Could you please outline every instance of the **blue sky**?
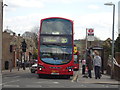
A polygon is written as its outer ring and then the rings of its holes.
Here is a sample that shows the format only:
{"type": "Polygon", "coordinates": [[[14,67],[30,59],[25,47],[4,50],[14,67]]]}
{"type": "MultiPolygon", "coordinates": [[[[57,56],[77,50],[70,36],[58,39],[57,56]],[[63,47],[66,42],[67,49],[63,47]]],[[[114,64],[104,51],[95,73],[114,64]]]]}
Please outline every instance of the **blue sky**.
{"type": "Polygon", "coordinates": [[[40,20],[43,18],[50,17],[62,17],[70,19],[74,21],[74,27],[75,39],[81,39],[85,38],[86,34],[86,28],[94,28],[94,35],[103,40],[113,37],[112,36],[112,6],[105,6],[104,3],[111,2],[112,2],[116,5],[115,20],[115,38],[117,37],[118,31],[118,4],[119,0],[4,0],[4,3],[8,5],[7,7],[4,7],[4,29],[7,27],[12,30],[18,34],[22,34],[26,31],[29,31],[36,26],[39,27],[40,20]]]}

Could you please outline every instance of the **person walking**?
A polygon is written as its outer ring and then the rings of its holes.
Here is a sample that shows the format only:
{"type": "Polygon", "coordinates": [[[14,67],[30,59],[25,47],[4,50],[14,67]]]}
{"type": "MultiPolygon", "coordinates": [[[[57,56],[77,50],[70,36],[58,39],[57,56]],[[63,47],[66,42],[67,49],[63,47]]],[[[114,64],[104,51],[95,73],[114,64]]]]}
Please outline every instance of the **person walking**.
{"type": "Polygon", "coordinates": [[[94,53],[95,55],[93,61],[94,69],[95,75],[95,79],[99,78],[100,80],[101,76],[100,70],[101,68],[101,57],[99,56],[99,52],[95,50],[94,53]]]}
{"type": "Polygon", "coordinates": [[[92,78],[92,75],[91,70],[93,70],[93,64],[92,59],[90,55],[87,55],[86,65],[88,68],[88,77],[91,78],[92,78]]]}

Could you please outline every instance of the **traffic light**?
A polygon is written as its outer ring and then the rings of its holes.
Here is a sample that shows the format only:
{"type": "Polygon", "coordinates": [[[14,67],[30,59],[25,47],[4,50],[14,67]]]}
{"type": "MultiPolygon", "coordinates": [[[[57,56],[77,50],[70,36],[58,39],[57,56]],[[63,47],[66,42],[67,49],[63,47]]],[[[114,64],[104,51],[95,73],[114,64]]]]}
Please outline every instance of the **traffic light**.
{"type": "Polygon", "coordinates": [[[10,52],[14,51],[13,50],[13,46],[11,44],[10,46],[10,52]]]}
{"type": "Polygon", "coordinates": [[[22,51],[25,52],[26,52],[26,49],[27,45],[25,41],[26,40],[23,40],[22,45],[22,51]]]}

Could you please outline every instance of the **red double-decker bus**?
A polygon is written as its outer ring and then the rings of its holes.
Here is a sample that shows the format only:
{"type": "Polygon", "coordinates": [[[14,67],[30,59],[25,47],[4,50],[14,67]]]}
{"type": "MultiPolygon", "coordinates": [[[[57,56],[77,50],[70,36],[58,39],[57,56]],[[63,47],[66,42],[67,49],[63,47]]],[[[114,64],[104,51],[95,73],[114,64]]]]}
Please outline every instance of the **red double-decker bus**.
{"type": "Polygon", "coordinates": [[[38,66],[37,73],[39,76],[40,77],[42,75],[57,75],[66,76],[68,78],[73,75],[73,70],[74,56],[73,50],[74,46],[73,41],[73,21],[68,19],[57,17],[52,17],[50,18],[46,18],[41,20],[41,22],[39,34],[38,47],[38,66]]]}

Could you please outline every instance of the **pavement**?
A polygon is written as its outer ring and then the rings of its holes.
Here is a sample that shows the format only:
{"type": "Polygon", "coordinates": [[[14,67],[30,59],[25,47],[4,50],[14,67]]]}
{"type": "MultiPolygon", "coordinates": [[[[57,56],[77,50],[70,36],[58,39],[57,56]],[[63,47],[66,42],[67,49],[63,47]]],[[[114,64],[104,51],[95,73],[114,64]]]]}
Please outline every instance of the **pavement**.
{"type": "Polygon", "coordinates": [[[10,70],[2,70],[2,75],[7,75],[11,74],[22,73],[28,71],[26,72],[30,71],[30,68],[29,67],[24,70],[21,68],[18,70],[17,68],[13,68],[11,71],[10,73],[10,70]]]}
{"type": "Polygon", "coordinates": [[[95,79],[94,71],[92,69],[92,78],[84,77],[83,78],[84,74],[83,76],[81,71],[82,71],[81,69],[80,71],[76,71],[78,72],[74,75],[72,82],[84,83],[91,84],[105,84],[114,85],[118,85],[120,88],[120,81],[114,80],[116,79],[111,79],[111,77],[110,76],[106,74],[102,74],[102,75],[101,79],[95,79]]]}

